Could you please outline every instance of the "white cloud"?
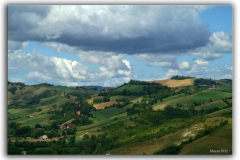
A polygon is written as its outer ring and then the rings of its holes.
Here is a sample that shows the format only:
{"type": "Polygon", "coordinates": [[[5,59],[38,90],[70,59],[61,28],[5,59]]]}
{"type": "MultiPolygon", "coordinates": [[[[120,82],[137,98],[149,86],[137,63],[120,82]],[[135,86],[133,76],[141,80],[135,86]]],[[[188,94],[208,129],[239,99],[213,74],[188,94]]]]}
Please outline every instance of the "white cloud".
{"type": "Polygon", "coordinates": [[[200,60],[195,60],[193,65],[191,69],[187,72],[187,75],[196,77],[205,78],[221,79],[226,78],[232,78],[232,66],[229,66],[225,65],[218,68],[210,68],[209,65],[209,61],[206,61],[202,59],[198,59],[200,60]]]}
{"type": "Polygon", "coordinates": [[[132,69],[130,61],[123,59],[122,62],[126,65],[129,70],[133,70],[132,69]]]}
{"type": "Polygon", "coordinates": [[[209,62],[202,59],[197,59],[199,60],[195,60],[193,65],[191,69],[187,72],[189,74],[201,72],[204,72],[204,69],[206,72],[207,67],[209,64],[209,62]]]}
{"type": "Polygon", "coordinates": [[[167,68],[172,68],[174,64],[175,63],[169,62],[150,62],[149,65],[152,66],[157,66],[167,68]]]}
{"type": "MultiPolygon", "coordinates": [[[[8,56],[8,66],[9,74],[12,75],[21,72],[26,71],[26,77],[27,79],[36,83],[45,82],[64,85],[68,84],[69,85],[76,84],[80,85],[104,83],[107,79],[110,80],[114,78],[121,78],[123,82],[127,79],[131,79],[132,73],[132,69],[130,61],[123,59],[123,55],[117,55],[110,52],[109,57],[104,57],[104,54],[100,55],[93,61],[87,58],[85,59],[86,61],[97,62],[98,66],[100,64],[99,71],[94,71],[80,62],[72,60],[69,60],[65,58],[60,58],[52,56],[45,56],[35,50],[34,49],[32,54],[28,53],[28,55],[21,50],[15,50],[13,51],[9,51],[8,56]],[[100,57],[100,60],[96,59],[100,57]]],[[[85,58],[83,55],[79,57],[85,58]]]]}
{"type": "Polygon", "coordinates": [[[167,54],[148,54],[144,53],[146,54],[138,54],[134,55],[136,58],[144,61],[150,66],[157,66],[165,68],[174,68],[178,67],[176,65],[176,56],[167,54]]]}
{"type": "Polygon", "coordinates": [[[194,63],[195,65],[200,66],[208,66],[209,64],[209,62],[202,59],[198,59],[200,60],[195,60],[194,63]]]}
{"type": "Polygon", "coordinates": [[[228,52],[232,52],[232,35],[230,34],[225,33],[222,31],[220,32],[214,32],[210,38],[209,38],[212,44],[213,49],[214,51],[219,53],[228,52]]]}
{"type": "Polygon", "coordinates": [[[108,77],[109,78],[123,76],[127,77],[131,77],[132,73],[132,69],[130,61],[124,59],[124,54],[116,54],[112,52],[102,52],[90,51],[88,52],[78,51],[78,56],[79,56],[81,61],[102,66],[98,69],[102,72],[100,74],[108,77]]]}
{"type": "Polygon", "coordinates": [[[206,52],[202,53],[204,52],[196,52],[192,53],[192,55],[200,57],[203,59],[210,60],[218,59],[223,57],[223,54],[222,53],[218,53],[206,52]]]}
{"type": "Polygon", "coordinates": [[[178,70],[169,69],[166,74],[165,78],[169,78],[173,76],[178,75],[180,74],[178,70]]]}
{"type": "Polygon", "coordinates": [[[36,53],[30,54],[26,54],[20,50],[16,50],[8,53],[8,57],[9,61],[8,66],[9,66],[9,70],[28,71],[27,78],[37,80],[37,81],[41,80],[52,81],[57,82],[63,79],[67,81],[76,80],[80,81],[84,81],[88,80],[88,73],[92,72],[91,71],[87,66],[85,66],[79,62],[70,60],[63,58],[52,57],[41,55],[43,54],[36,53]]]}
{"type": "Polygon", "coordinates": [[[231,70],[232,72],[233,68],[234,67],[225,65],[219,68],[222,70],[231,70]]]}
{"type": "Polygon", "coordinates": [[[178,65],[179,69],[184,70],[189,70],[190,69],[190,65],[188,61],[181,61],[178,65]]]}
{"type": "Polygon", "coordinates": [[[197,56],[202,58],[206,60],[211,60],[218,59],[222,57],[224,53],[232,53],[232,35],[221,31],[222,32],[214,32],[210,38],[209,37],[209,42],[206,46],[197,48],[193,51],[189,52],[191,56],[192,55],[197,56]]]}

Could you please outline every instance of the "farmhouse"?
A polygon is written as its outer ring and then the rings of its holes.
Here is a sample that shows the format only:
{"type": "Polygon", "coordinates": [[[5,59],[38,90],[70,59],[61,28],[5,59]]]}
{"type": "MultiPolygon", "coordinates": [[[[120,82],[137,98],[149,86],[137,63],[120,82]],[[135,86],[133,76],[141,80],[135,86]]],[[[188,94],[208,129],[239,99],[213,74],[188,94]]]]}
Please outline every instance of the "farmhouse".
{"type": "Polygon", "coordinates": [[[70,124],[66,125],[66,123],[64,126],[60,126],[60,129],[64,129],[62,130],[69,128],[75,128],[77,126],[74,124],[70,124]]]}
{"type": "Polygon", "coordinates": [[[60,129],[66,129],[68,127],[64,126],[60,126],[60,129]]]}
{"type": "Polygon", "coordinates": [[[74,124],[69,124],[68,123],[67,128],[75,128],[77,126],[74,124]]]}
{"type": "Polygon", "coordinates": [[[42,135],[44,136],[40,136],[39,139],[45,140],[43,139],[48,139],[47,135],[42,135]]]}

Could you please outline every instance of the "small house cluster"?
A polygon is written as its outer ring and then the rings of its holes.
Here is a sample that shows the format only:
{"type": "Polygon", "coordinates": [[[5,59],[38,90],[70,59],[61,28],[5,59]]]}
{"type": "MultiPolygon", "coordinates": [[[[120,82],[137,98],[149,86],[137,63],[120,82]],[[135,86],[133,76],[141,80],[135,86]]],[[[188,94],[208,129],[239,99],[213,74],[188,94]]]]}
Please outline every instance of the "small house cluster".
{"type": "Polygon", "coordinates": [[[199,85],[196,87],[201,88],[216,88],[216,86],[215,85],[211,85],[201,84],[203,85],[199,85]]]}
{"type": "Polygon", "coordinates": [[[74,128],[76,128],[76,125],[74,124],[69,123],[69,124],[61,126],[60,125],[60,129],[74,128]]]}

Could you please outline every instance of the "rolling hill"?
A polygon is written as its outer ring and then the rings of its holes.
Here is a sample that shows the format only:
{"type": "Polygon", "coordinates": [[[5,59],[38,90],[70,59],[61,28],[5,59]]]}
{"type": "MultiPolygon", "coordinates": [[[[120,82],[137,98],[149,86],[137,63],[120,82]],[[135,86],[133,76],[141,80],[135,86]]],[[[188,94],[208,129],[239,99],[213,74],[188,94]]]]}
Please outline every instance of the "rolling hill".
{"type": "MultiPolygon", "coordinates": [[[[175,80],[169,79],[168,80],[154,81],[156,83],[151,83],[133,80],[114,89],[101,91],[95,89],[78,87],[54,86],[46,84],[42,85],[27,86],[23,84],[9,83],[8,88],[8,154],[21,154],[21,152],[26,150],[28,154],[128,154],[195,154],[213,154],[208,151],[211,147],[215,150],[222,149],[228,150],[225,154],[232,154],[232,93],[230,89],[230,84],[221,85],[217,88],[199,87],[194,86],[194,79],[175,80]],[[110,100],[103,102],[93,103],[95,98],[106,99],[110,100]],[[37,138],[44,134],[50,138],[47,141],[37,138]],[[69,123],[76,127],[70,128],[62,129],[64,125],[68,127],[69,123]],[[196,151],[193,146],[198,146],[196,151]]],[[[214,154],[223,154],[219,153],[214,152],[214,154]]]]}

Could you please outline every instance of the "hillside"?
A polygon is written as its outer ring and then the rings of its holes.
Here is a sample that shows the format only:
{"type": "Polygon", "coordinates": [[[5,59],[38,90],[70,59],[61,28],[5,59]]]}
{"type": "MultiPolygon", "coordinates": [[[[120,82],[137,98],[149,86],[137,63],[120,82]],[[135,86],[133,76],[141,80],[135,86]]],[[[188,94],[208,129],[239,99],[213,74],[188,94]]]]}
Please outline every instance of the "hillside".
{"type": "Polygon", "coordinates": [[[232,92],[230,83],[225,83],[221,85],[219,80],[216,88],[208,87],[194,86],[192,81],[192,85],[188,87],[179,87],[188,84],[182,82],[190,79],[182,80],[168,80],[168,82],[181,82],[175,87],[164,86],[164,83],[152,83],[134,80],[112,89],[100,91],[93,88],[57,86],[53,86],[46,83],[32,86],[9,82],[8,89],[8,154],[21,154],[22,151],[27,151],[27,154],[116,154],[192,154],[214,154],[208,150],[210,145],[215,151],[220,146],[228,151],[224,154],[232,154],[232,92]],[[47,134],[47,139],[38,138],[47,134]],[[198,150],[193,150],[193,146],[198,146],[198,150]]]}
{"type": "Polygon", "coordinates": [[[191,79],[187,79],[179,80],[170,79],[166,79],[164,80],[160,80],[150,81],[152,82],[159,83],[166,86],[171,87],[178,87],[187,86],[191,86],[193,85],[193,81],[195,80],[191,79]]]}

